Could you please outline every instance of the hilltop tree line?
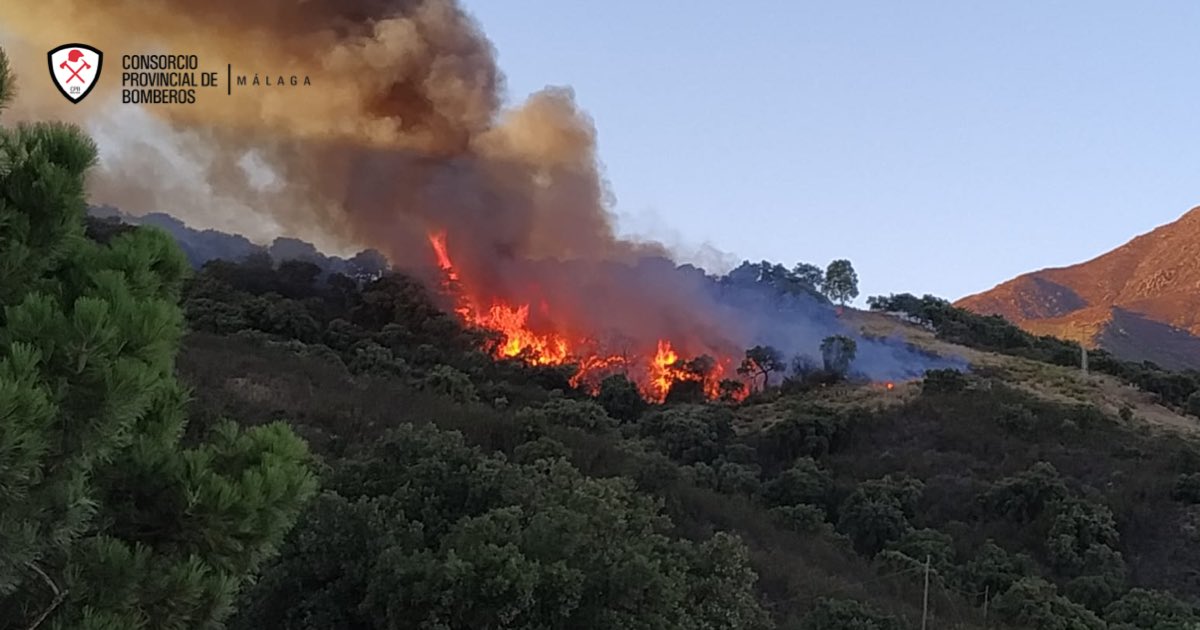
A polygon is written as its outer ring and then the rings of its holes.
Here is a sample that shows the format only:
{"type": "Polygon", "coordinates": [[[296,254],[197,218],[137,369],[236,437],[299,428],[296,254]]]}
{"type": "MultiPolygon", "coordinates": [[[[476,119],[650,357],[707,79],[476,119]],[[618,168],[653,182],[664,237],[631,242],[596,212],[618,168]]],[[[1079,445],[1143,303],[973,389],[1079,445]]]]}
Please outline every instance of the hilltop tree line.
{"type": "Polygon", "coordinates": [[[764,261],[753,263],[746,261],[722,278],[722,282],[733,283],[758,284],[769,288],[779,294],[795,294],[804,293],[823,296],[829,300],[843,306],[859,296],[858,279],[857,273],[849,260],[839,259],[831,262],[824,271],[815,265],[799,262],[790,269],[781,264],[764,261]]]}

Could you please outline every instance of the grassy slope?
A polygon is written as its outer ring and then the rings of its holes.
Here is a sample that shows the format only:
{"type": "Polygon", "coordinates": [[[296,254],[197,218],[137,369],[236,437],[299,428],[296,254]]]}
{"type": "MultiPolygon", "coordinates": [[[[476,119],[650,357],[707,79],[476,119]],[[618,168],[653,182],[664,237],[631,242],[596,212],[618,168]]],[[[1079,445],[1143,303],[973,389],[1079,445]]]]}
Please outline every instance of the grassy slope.
{"type": "Polygon", "coordinates": [[[877,312],[855,311],[846,315],[852,324],[871,334],[900,336],[917,346],[940,354],[961,356],[970,362],[974,369],[983,373],[993,374],[1041,399],[1053,402],[1093,404],[1106,413],[1117,416],[1121,408],[1127,406],[1134,411],[1136,421],[1131,428],[1164,431],[1183,437],[1200,437],[1200,423],[1157,403],[1152,395],[1121,382],[1112,376],[1049,364],[1019,357],[984,352],[949,343],[936,338],[933,332],[877,312]]]}

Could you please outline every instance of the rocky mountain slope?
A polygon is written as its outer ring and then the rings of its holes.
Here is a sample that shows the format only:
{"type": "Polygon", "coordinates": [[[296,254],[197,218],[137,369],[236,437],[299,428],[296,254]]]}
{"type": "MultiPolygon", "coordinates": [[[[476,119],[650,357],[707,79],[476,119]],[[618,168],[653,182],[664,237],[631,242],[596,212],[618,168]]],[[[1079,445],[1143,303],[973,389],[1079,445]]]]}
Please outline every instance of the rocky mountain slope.
{"type": "Polygon", "coordinates": [[[985,292],[964,298],[955,305],[980,313],[1001,315],[1031,332],[1075,340],[1091,347],[1101,347],[1131,360],[1150,360],[1170,368],[1200,368],[1200,208],[1195,208],[1174,222],[1137,237],[1121,247],[1089,261],[1064,268],[1047,269],[1020,276],[985,292]]]}

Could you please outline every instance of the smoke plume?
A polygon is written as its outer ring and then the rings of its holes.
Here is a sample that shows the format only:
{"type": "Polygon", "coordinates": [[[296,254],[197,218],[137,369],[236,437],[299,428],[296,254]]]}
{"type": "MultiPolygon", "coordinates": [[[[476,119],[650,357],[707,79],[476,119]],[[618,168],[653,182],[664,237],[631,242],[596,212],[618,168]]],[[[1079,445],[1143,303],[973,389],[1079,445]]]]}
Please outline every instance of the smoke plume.
{"type": "MultiPolygon", "coordinates": [[[[676,270],[662,245],[621,239],[615,234],[611,199],[597,161],[595,128],[566,88],[547,88],[511,110],[503,107],[504,82],[491,44],[455,0],[11,0],[0,6],[0,33],[23,83],[14,112],[17,117],[65,119],[83,123],[99,141],[102,162],[91,183],[92,202],[113,205],[135,215],[164,211],[199,227],[222,229],[261,239],[282,235],[304,238],[335,252],[362,246],[378,249],[402,269],[431,268],[430,233],[443,234],[457,271],[476,295],[532,306],[530,324],[580,339],[615,331],[641,345],[667,337],[688,354],[735,355],[768,332],[803,329],[820,334],[830,327],[745,313],[712,297],[699,276],[676,270]],[[202,71],[248,75],[308,77],[312,86],[197,90],[197,104],[139,106],[120,103],[122,56],[157,53],[198,55],[202,71]],[[107,53],[102,81],[86,102],[72,106],[45,79],[45,50],[73,41],[92,44],[107,53]]],[[[819,338],[807,333],[801,346],[784,350],[815,352],[819,338]]]]}
{"type": "MultiPolygon", "coordinates": [[[[108,53],[105,76],[92,99],[109,102],[93,108],[93,123],[125,149],[109,152],[93,186],[94,197],[136,213],[157,210],[180,214],[194,223],[207,223],[203,214],[217,209],[191,206],[201,199],[231,203],[269,216],[288,233],[317,230],[346,242],[373,246],[404,264],[430,227],[446,229],[460,248],[485,253],[484,258],[627,258],[646,249],[615,238],[604,183],[597,168],[595,134],[591,121],[579,111],[569,89],[546,89],[511,111],[501,111],[502,78],[493,49],[474,21],[452,0],[219,0],[200,2],[177,0],[21,0],[0,10],[3,25],[21,41],[18,69],[27,82],[45,75],[42,52],[66,41],[87,41],[108,53]],[[197,54],[204,70],[221,71],[230,63],[236,74],[311,78],[312,87],[261,88],[232,95],[200,90],[197,104],[145,106],[148,117],[131,130],[104,120],[106,115],[136,107],[117,104],[121,55],[148,53],[197,54]]],[[[41,83],[21,91],[22,105],[44,117],[46,105],[59,106],[54,91],[41,83]]]]}

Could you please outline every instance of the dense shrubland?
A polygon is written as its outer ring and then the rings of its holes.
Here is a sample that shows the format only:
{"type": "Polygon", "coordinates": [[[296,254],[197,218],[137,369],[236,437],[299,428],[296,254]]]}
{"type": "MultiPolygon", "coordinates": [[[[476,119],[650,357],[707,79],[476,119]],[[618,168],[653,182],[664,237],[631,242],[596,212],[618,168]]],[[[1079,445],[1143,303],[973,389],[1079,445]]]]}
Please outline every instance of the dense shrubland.
{"type": "MultiPolygon", "coordinates": [[[[1199,587],[1190,576],[1198,554],[1200,451],[1189,443],[1139,432],[1090,406],[1046,403],[991,377],[944,370],[929,372],[916,397],[893,407],[863,409],[826,403],[823,394],[841,386],[818,366],[807,366],[743,403],[686,401],[652,406],[622,377],[607,379],[595,396],[568,386],[567,371],[492,360],[478,350],[487,339],[442,316],[421,286],[398,275],[358,285],[254,262],[209,264],[190,286],[185,303],[195,330],[182,369],[196,385],[202,417],[287,415],[331,465],[324,495],[247,600],[245,627],[264,623],[276,594],[327,581],[350,556],[363,556],[338,597],[314,593],[312,619],[355,614],[361,627],[384,627],[384,610],[403,610],[406,618],[464,628],[477,618],[447,616],[451,608],[529,628],[567,618],[574,627],[602,627],[611,611],[577,602],[552,606],[559,617],[547,616],[542,569],[524,571],[511,596],[483,602],[498,586],[468,578],[482,563],[459,529],[506,516],[486,532],[514,566],[560,562],[586,574],[587,559],[531,549],[526,533],[538,516],[520,490],[498,496],[478,472],[432,479],[412,476],[403,491],[460,497],[454,510],[405,507],[396,487],[354,488],[346,467],[374,466],[371,478],[398,478],[385,460],[413,457],[423,439],[451,445],[493,475],[527,478],[524,487],[598,483],[620,480],[626,497],[606,508],[660,519],[658,528],[633,537],[661,536],[669,549],[655,564],[687,576],[696,551],[725,544],[721,571],[743,576],[723,607],[742,621],[679,617],[698,627],[910,627],[919,621],[922,581],[929,561],[934,617],[961,627],[982,627],[985,600],[989,622],[1021,627],[1146,628],[1192,623],[1199,587]],[[359,537],[336,555],[313,547],[338,516],[367,523],[385,504],[396,513],[383,524],[345,526],[359,537]],[[447,601],[391,592],[398,578],[407,584],[437,584],[447,601]],[[379,544],[417,564],[401,575],[369,559],[383,557],[379,544]],[[442,573],[453,552],[464,582],[450,590],[442,573]],[[239,330],[214,327],[217,311],[241,322],[239,330]],[[408,450],[393,457],[381,455],[398,442],[408,450]],[[485,494],[497,503],[470,504],[485,494]]],[[[686,593],[708,588],[683,577],[671,598],[659,597],[639,614],[649,619],[675,607],[694,609],[686,593]]],[[[538,510],[568,498],[538,494],[538,510]]],[[[655,553],[634,539],[635,553],[655,553]]],[[[295,619],[290,627],[319,627],[295,619]]]]}

